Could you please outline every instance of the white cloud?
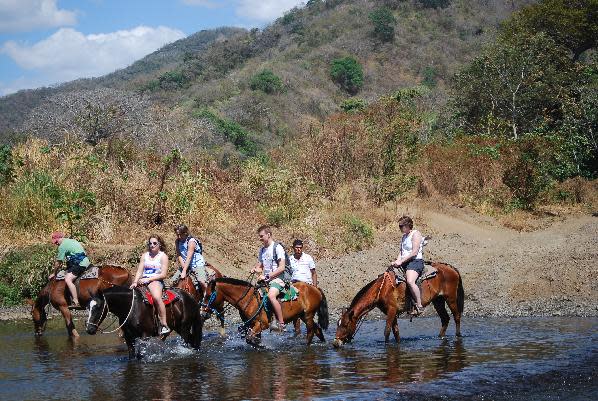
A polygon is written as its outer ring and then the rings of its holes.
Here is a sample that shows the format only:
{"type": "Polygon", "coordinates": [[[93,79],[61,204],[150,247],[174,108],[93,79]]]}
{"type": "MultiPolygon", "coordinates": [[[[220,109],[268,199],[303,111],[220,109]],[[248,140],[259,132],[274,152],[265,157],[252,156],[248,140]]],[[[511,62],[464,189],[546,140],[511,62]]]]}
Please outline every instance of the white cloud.
{"type": "Polygon", "coordinates": [[[26,81],[22,77],[17,81],[4,84],[0,90],[6,94],[18,87],[18,89],[29,88],[86,77],[94,77],[103,75],[124,67],[161,47],[166,44],[185,37],[183,32],[163,26],[155,28],[141,26],[128,30],[123,30],[110,33],[85,35],[71,28],[62,28],[49,37],[32,45],[22,44],[12,41],[7,42],[1,47],[0,52],[9,56],[21,67],[40,77],[32,80],[30,85],[26,85],[26,81]]]}
{"type": "Polygon", "coordinates": [[[260,22],[269,22],[283,15],[287,11],[296,6],[303,4],[305,1],[291,0],[237,0],[236,10],[236,14],[240,17],[260,22]]]}
{"type": "Polygon", "coordinates": [[[0,32],[21,32],[39,29],[73,25],[77,23],[76,13],[72,11],[57,9],[56,0],[0,0],[0,32]]]}
{"type": "Polygon", "coordinates": [[[187,5],[194,6],[200,6],[210,8],[216,8],[221,7],[225,5],[226,1],[208,0],[182,0],[183,3],[187,5]]]}

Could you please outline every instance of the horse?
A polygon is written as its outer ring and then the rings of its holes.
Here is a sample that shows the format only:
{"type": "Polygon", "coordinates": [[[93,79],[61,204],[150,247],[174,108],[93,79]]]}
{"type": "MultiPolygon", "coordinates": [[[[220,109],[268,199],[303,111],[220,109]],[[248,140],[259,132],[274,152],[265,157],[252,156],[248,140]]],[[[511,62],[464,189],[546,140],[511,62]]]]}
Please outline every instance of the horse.
{"type": "MultiPolygon", "coordinates": [[[[56,309],[60,311],[65,321],[67,332],[70,337],[80,337],[74,325],[71,313],[68,307],[67,292],[70,299],[70,294],[64,280],[57,281],[56,279],[52,279],[40,292],[35,301],[29,301],[32,307],[31,313],[34,324],[35,336],[41,336],[44,332],[47,321],[47,317],[46,306],[50,303],[56,309]]],[[[121,266],[115,265],[105,265],[98,268],[98,278],[79,280],[78,296],[81,306],[87,306],[91,298],[100,291],[111,287],[115,285],[130,285],[131,281],[131,277],[127,269],[121,266]]]]}
{"type": "MultiPolygon", "coordinates": [[[[239,310],[240,316],[244,323],[240,328],[241,332],[246,332],[246,342],[251,345],[256,346],[260,345],[262,331],[270,326],[267,310],[269,302],[267,296],[262,295],[259,288],[246,281],[232,278],[218,278],[210,283],[205,295],[210,298],[205,308],[210,309],[223,306],[224,300],[239,310]]],[[[327,301],[324,294],[319,288],[303,282],[298,282],[293,284],[299,291],[298,299],[281,303],[285,324],[299,318],[305,322],[307,329],[307,345],[311,344],[314,334],[323,342],[326,342],[322,330],[327,330],[329,321],[327,301]],[[313,320],[316,313],[318,317],[318,324],[313,320]]]]}
{"type": "MultiPolygon", "coordinates": [[[[339,347],[346,343],[351,342],[358,328],[358,323],[368,312],[377,307],[387,316],[384,334],[385,342],[388,342],[391,328],[397,344],[400,340],[399,331],[397,320],[397,316],[408,310],[410,298],[409,290],[405,281],[395,286],[395,272],[390,269],[362,288],[354,297],[348,309],[344,311],[338,322],[335,338],[332,345],[339,347]]],[[[456,329],[456,336],[460,337],[460,321],[464,306],[464,293],[461,276],[457,269],[448,264],[435,262],[430,264],[438,270],[436,276],[422,281],[422,306],[432,303],[441,320],[441,329],[438,336],[444,338],[450,319],[444,305],[446,301],[454,318],[456,329]]]]}
{"type": "MultiPolygon", "coordinates": [[[[204,295],[203,290],[198,290],[195,286],[191,278],[188,274],[184,279],[179,279],[177,283],[173,286],[176,288],[179,288],[186,291],[194,298],[196,302],[200,303],[204,299],[204,295]]],[[[220,326],[219,332],[221,336],[225,336],[225,330],[224,309],[222,305],[220,308],[214,308],[216,315],[220,322],[220,326]]],[[[206,267],[212,269],[214,272],[213,278],[208,277],[209,281],[219,278],[223,277],[220,271],[211,265],[206,263],[206,267]]],[[[212,314],[206,314],[203,318],[207,318],[212,314]]]]}
{"type": "MultiPolygon", "coordinates": [[[[157,337],[159,328],[156,309],[151,305],[145,303],[140,288],[131,289],[127,287],[115,286],[99,292],[89,301],[89,312],[86,324],[86,332],[91,335],[96,334],[102,322],[109,312],[118,317],[120,326],[114,330],[121,329],[127,345],[130,359],[135,358],[135,340],[139,338],[152,337],[157,337]]],[[[180,289],[170,289],[179,298],[166,305],[167,325],[179,334],[186,343],[196,349],[200,348],[202,337],[203,321],[198,304],[188,293],[180,289]]],[[[167,334],[160,338],[165,341],[167,334]]]]}

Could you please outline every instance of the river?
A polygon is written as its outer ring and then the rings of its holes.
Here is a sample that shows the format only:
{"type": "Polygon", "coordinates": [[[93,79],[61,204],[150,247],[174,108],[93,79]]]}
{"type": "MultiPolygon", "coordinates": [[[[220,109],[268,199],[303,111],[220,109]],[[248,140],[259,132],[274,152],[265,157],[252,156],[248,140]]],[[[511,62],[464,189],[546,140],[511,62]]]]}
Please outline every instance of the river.
{"type": "MultiPolygon", "coordinates": [[[[0,400],[180,400],[184,399],[205,400],[300,400],[309,399],[332,400],[590,400],[598,397],[598,318],[488,318],[464,319],[462,324],[463,338],[454,338],[452,322],[446,339],[437,338],[439,318],[419,318],[410,323],[406,320],[399,320],[402,339],[400,345],[383,343],[383,321],[365,321],[353,342],[338,351],[329,343],[304,346],[304,337],[294,338],[291,333],[264,335],[264,349],[253,349],[235,334],[223,340],[214,332],[205,332],[201,352],[195,352],[183,346],[178,337],[169,338],[164,344],[154,339],[140,343],[144,359],[129,361],[124,343],[115,334],[83,335],[75,342],[66,337],[62,319],[54,318],[49,321],[46,333],[40,338],[33,337],[31,321],[0,322],[0,400]]],[[[330,341],[334,336],[334,327],[325,334],[330,341]]],[[[229,333],[235,333],[235,327],[230,326],[229,333]]]]}

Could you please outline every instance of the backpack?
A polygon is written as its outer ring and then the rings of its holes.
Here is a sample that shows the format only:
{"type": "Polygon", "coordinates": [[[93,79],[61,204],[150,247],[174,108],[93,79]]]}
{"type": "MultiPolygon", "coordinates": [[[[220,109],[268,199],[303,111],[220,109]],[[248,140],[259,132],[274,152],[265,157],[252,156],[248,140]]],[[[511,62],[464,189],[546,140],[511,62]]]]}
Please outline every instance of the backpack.
{"type": "Polygon", "coordinates": [[[194,239],[197,245],[194,250],[194,253],[198,253],[201,255],[203,252],[203,248],[202,244],[199,239],[195,238],[196,237],[189,236],[186,241],[187,246],[188,248],[188,242],[192,239],[194,239]]]}
{"type": "Polygon", "coordinates": [[[279,242],[274,242],[273,253],[273,260],[276,265],[278,261],[278,258],[276,252],[277,245],[281,245],[284,251],[285,265],[285,271],[278,277],[282,279],[282,280],[286,282],[290,282],[292,277],[292,272],[293,274],[290,258],[283,244],[279,242]]]}

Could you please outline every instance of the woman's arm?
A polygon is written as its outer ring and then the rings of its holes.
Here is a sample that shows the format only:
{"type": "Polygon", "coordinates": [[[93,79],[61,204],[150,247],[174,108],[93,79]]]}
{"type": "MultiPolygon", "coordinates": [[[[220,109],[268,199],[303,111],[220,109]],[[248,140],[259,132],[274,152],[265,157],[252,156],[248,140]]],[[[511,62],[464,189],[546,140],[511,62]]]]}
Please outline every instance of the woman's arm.
{"type": "Polygon", "coordinates": [[[393,264],[394,265],[400,265],[408,261],[417,255],[419,251],[420,245],[423,239],[421,233],[414,229],[412,239],[412,249],[410,253],[404,255],[400,254],[393,264]]]}
{"type": "Polygon", "coordinates": [[[138,284],[139,278],[141,277],[143,269],[144,263],[144,255],[146,254],[142,254],[140,258],[140,262],[139,262],[137,271],[135,275],[135,277],[130,287],[131,289],[137,286],[138,284]]]}
{"type": "MultiPolygon", "coordinates": [[[[186,276],[189,265],[193,257],[193,254],[196,247],[196,242],[194,239],[193,241],[189,240],[186,260],[184,260],[181,264],[182,269],[181,278],[185,278],[186,276]]],[[[179,259],[183,261],[182,256],[179,256],[179,259]]]]}

